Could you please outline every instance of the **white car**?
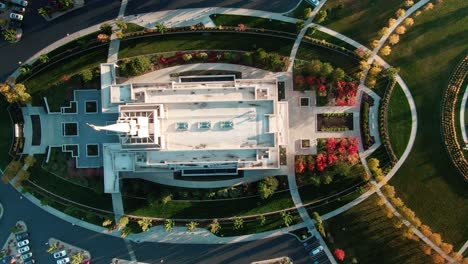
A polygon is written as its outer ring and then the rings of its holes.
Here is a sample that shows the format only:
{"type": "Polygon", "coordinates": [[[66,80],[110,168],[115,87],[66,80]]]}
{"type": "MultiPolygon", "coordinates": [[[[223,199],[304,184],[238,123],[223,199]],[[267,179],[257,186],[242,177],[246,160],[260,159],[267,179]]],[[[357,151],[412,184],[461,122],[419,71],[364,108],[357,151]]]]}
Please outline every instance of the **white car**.
{"type": "Polygon", "coordinates": [[[29,244],[29,240],[27,239],[22,241],[21,241],[17,243],[18,248],[19,247],[23,247],[29,244]]]}
{"type": "Polygon", "coordinates": [[[26,246],[19,248],[18,251],[19,254],[22,254],[30,250],[30,247],[29,246],[26,246]]]}
{"type": "Polygon", "coordinates": [[[23,15],[18,14],[14,13],[10,13],[10,19],[21,21],[23,20],[23,15]]]}
{"type": "Polygon", "coordinates": [[[62,251],[57,252],[53,254],[54,258],[56,259],[66,256],[67,253],[66,250],[62,250],[62,251]]]}
{"type": "Polygon", "coordinates": [[[68,258],[62,258],[64,259],[57,260],[57,264],[65,264],[70,263],[70,258],[66,257],[68,258]]]}
{"type": "Polygon", "coordinates": [[[320,246],[316,248],[309,253],[310,256],[312,256],[316,255],[324,250],[323,246],[320,245],[320,246]]]}

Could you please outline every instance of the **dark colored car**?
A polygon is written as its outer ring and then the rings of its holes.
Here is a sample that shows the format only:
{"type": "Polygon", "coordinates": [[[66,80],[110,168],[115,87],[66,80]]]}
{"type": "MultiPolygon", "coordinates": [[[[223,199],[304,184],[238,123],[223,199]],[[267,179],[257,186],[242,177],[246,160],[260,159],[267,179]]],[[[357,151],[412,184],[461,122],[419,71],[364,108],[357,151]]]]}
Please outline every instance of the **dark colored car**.
{"type": "Polygon", "coordinates": [[[35,260],[34,259],[30,259],[26,261],[22,264],[34,264],[35,262],[35,260]]]}
{"type": "Polygon", "coordinates": [[[23,13],[27,10],[23,7],[17,6],[12,6],[11,9],[12,10],[19,13],[23,13]]]}
{"type": "Polygon", "coordinates": [[[29,233],[27,232],[24,232],[22,233],[15,234],[17,235],[15,237],[17,241],[21,241],[29,237],[29,233]]]}

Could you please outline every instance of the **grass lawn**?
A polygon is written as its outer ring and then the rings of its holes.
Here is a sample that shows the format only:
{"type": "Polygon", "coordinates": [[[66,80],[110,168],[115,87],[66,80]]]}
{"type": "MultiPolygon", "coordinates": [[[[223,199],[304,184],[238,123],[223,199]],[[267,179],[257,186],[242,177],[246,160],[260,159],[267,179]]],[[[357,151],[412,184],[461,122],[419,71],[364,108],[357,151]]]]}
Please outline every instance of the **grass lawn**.
{"type": "Polygon", "coordinates": [[[343,69],[346,73],[348,75],[352,76],[354,72],[358,71],[358,61],[353,57],[344,55],[336,51],[308,43],[302,42],[298,50],[296,58],[299,59],[309,61],[313,59],[318,59],[323,62],[327,62],[331,63],[335,67],[339,67],[343,69]]]}
{"type": "Polygon", "coordinates": [[[112,211],[112,204],[111,195],[101,193],[97,193],[90,189],[82,187],[59,178],[42,169],[41,164],[45,159],[45,155],[35,155],[37,162],[34,167],[30,168],[31,175],[30,180],[41,187],[55,194],[70,200],[89,206],[105,210],[109,210],[112,211]]]}
{"type": "Polygon", "coordinates": [[[341,177],[335,176],[333,182],[327,185],[326,184],[322,184],[318,187],[312,184],[307,185],[299,188],[299,193],[301,197],[303,203],[307,203],[324,198],[337,193],[346,189],[361,182],[363,180],[359,176],[352,178],[341,177]]]}
{"type": "Polygon", "coordinates": [[[108,44],[88,51],[83,54],[78,54],[57,63],[44,70],[25,82],[25,85],[30,93],[34,95],[35,93],[49,89],[50,87],[59,82],[67,76],[71,77],[74,74],[79,72],[84,69],[99,66],[99,63],[106,62],[108,53],[108,44]]]}
{"type": "Polygon", "coordinates": [[[123,58],[160,52],[183,50],[208,50],[212,49],[235,50],[252,50],[263,47],[266,51],[279,53],[280,55],[289,56],[293,45],[293,40],[275,37],[255,35],[244,33],[187,33],[185,34],[166,34],[162,36],[154,36],[137,39],[125,40],[121,42],[120,47],[119,58],[123,58]]]}
{"type": "Polygon", "coordinates": [[[244,216],[257,214],[280,210],[293,207],[294,205],[289,192],[281,192],[273,195],[271,198],[264,200],[258,197],[250,198],[239,200],[216,201],[202,202],[180,202],[172,201],[164,205],[160,203],[149,204],[143,200],[128,198],[124,198],[124,206],[126,214],[165,218],[185,219],[204,218],[218,218],[225,217],[244,216]]]}
{"type": "Polygon", "coordinates": [[[329,43],[337,45],[345,48],[353,52],[356,48],[352,45],[346,42],[326,33],[319,30],[313,28],[309,28],[307,32],[307,36],[317,39],[326,41],[329,43]]]}
{"type": "Polygon", "coordinates": [[[374,158],[378,159],[380,162],[380,166],[382,169],[386,167],[391,165],[391,159],[387,152],[387,151],[384,145],[382,144],[373,152],[365,159],[368,161],[370,160],[368,159],[374,158]]]}
{"type": "Polygon", "coordinates": [[[0,131],[0,170],[4,170],[10,161],[11,159],[10,155],[8,154],[11,146],[13,134],[13,125],[10,118],[7,110],[8,104],[5,100],[3,96],[0,96],[0,123],[2,124],[2,128],[0,131]]]}
{"type": "Polygon", "coordinates": [[[401,156],[406,148],[409,138],[411,130],[411,113],[410,109],[409,104],[403,91],[397,83],[392,93],[388,109],[388,126],[390,141],[393,149],[398,158],[401,156]]]}
{"type": "Polygon", "coordinates": [[[443,239],[453,244],[457,250],[466,240],[468,236],[468,226],[465,222],[468,218],[468,186],[457,173],[446,154],[441,135],[440,124],[440,111],[441,97],[448,84],[451,73],[457,65],[466,54],[468,39],[466,32],[468,2],[461,0],[450,0],[441,5],[437,5],[433,11],[424,12],[415,19],[415,24],[402,38],[399,44],[394,47],[392,55],[387,59],[389,63],[400,68],[400,74],[409,87],[415,100],[418,114],[418,130],[415,144],[410,155],[390,183],[397,188],[397,195],[402,198],[409,207],[414,210],[424,223],[432,227],[434,231],[442,234],[443,239]]]}
{"type": "MultiPolygon", "coordinates": [[[[221,223],[221,229],[218,236],[224,236],[222,237],[233,236],[246,235],[256,233],[264,232],[277,229],[286,227],[284,224],[283,218],[279,215],[276,215],[267,217],[265,222],[262,226],[259,219],[246,220],[243,224],[243,228],[238,230],[234,229],[233,223],[221,223]]],[[[297,213],[292,213],[293,221],[289,226],[300,223],[303,221],[297,213]]]]}
{"type": "Polygon", "coordinates": [[[432,263],[431,258],[425,255],[419,248],[419,242],[414,241],[403,237],[403,229],[397,229],[392,222],[393,219],[388,219],[384,209],[375,205],[378,198],[375,194],[365,201],[349,210],[337,216],[325,221],[325,225],[326,231],[330,233],[333,239],[333,244],[329,240],[327,243],[332,251],[336,248],[342,248],[346,253],[346,258],[349,262],[354,256],[361,263],[403,264],[404,263],[412,264],[417,263],[432,263]]]}
{"type": "Polygon", "coordinates": [[[296,26],[294,23],[290,23],[277,20],[272,20],[264,18],[248,16],[237,15],[214,14],[209,16],[217,26],[221,25],[222,26],[231,26],[236,27],[240,24],[243,24],[250,28],[266,29],[296,33],[296,26]]]}
{"type": "Polygon", "coordinates": [[[378,38],[377,33],[382,27],[386,26],[389,18],[394,17],[397,10],[402,5],[403,1],[399,0],[362,0],[358,1],[352,0],[328,0],[322,8],[322,9],[327,11],[327,18],[322,24],[355,40],[364,45],[368,46],[371,41],[378,38]]]}

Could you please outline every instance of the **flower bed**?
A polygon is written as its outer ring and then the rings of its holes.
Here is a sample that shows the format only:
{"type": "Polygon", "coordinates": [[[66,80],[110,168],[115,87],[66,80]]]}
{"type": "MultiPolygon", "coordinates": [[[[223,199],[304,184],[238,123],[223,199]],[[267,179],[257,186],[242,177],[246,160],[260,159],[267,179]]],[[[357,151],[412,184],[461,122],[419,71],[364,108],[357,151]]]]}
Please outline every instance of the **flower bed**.
{"type": "Polygon", "coordinates": [[[351,113],[326,113],[322,114],[318,114],[317,117],[317,130],[320,131],[341,131],[352,130],[353,128],[353,114],[351,113]]]}
{"type": "Polygon", "coordinates": [[[352,176],[352,172],[351,167],[359,162],[359,156],[358,152],[359,148],[359,141],[355,138],[330,138],[326,139],[319,139],[317,145],[318,155],[299,155],[295,157],[295,171],[300,185],[311,182],[317,185],[324,184],[330,184],[335,176],[346,177],[352,176]]]}

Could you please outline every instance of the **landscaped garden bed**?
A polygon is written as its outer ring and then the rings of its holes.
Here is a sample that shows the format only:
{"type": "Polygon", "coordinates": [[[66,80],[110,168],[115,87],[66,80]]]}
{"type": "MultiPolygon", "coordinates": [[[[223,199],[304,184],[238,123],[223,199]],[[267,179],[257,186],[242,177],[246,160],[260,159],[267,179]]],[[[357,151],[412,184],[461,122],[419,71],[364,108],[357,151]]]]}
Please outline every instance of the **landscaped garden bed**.
{"type": "Polygon", "coordinates": [[[213,14],[209,16],[217,26],[222,26],[243,27],[262,29],[266,29],[278,31],[283,31],[292,33],[296,33],[297,29],[296,24],[292,23],[285,22],[277,20],[257,17],[238,15],[217,14],[213,14]]]}
{"type": "Polygon", "coordinates": [[[323,114],[318,114],[317,117],[317,131],[340,131],[353,130],[353,113],[325,113],[323,114]]]}
{"type": "Polygon", "coordinates": [[[366,150],[371,146],[373,145],[375,141],[374,137],[370,135],[369,119],[370,109],[373,106],[374,102],[373,98],[368,95],[369,94],[363,93],[362,95],[360,111],[360,121],[361,135],[361,139],[363,144],[364,150],[366,150]]]}

